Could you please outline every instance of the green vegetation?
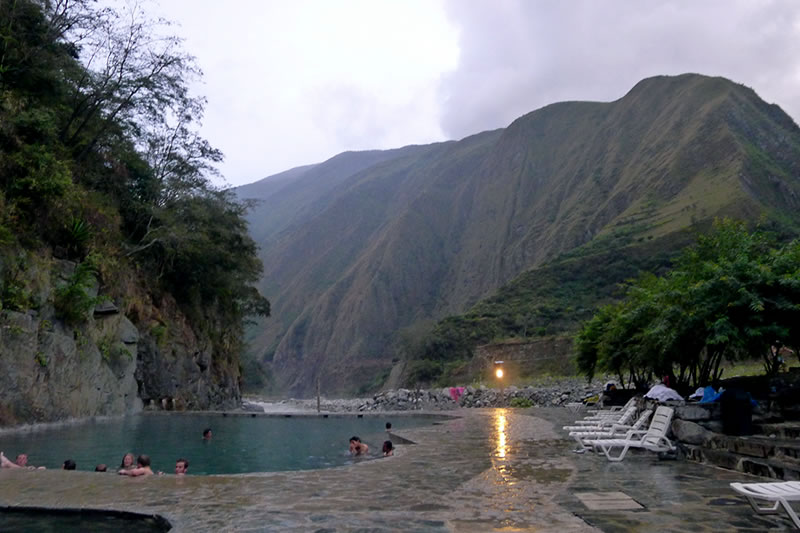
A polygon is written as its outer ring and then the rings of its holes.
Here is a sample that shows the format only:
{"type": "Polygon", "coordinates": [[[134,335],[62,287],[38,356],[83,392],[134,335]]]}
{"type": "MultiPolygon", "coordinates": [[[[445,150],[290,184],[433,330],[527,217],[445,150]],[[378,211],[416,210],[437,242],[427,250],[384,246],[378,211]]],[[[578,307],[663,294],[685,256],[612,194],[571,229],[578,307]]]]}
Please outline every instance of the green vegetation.
{"type": "Polygon", "coordinates": [[[91,296],[89,291],[96,283],[96,274],[90,263],[82,262],[77,265],[74,272],[66,283],[56,289],[54,303],[56,315],[70,325],[76,325],[88,319],[89,313],[98,302],[98,298],[91,296]]]}
{"type": "Polygon", "coordinates": [[[515,397],[510,400],[509,406],[513,408],[529,408],[533,406],[533,402],[528,398],[515,397]]]}
{"type": "Polygon", "coordinates": [[[405,352],[410,360],[407,382],[448,383],[457,374],[457,370],[473,358],[475,346],[512,339],[523,340],[574,331],[582,322],[589,319],[597,306],[618,297],[619,284],[648,270],[660,270],[668,267],[672,254],[668,251],[676,245],[659,240],[636,247],[624,246],[596,250],[593,242],[590,246],[594,253],[579,249],[550,264],[527,272],[474,306],[466,314],[447,317],[435,325],[405,352]]]}
{"type": "Polygon", "coordinates": [[[780,367],[779,349],[785,345],[797,353],[800,343],[800,240],[781,245],[770,234],[760,231],[749,232],[744,223],[729,220],[715,222],[713,233],[698,238],[697,245],[684,250],[671,271],[664,275],[644,274],[629,286],[622,301],[602,307],[583,327],[576,338],[577,360],[580,370],[590,377],[598,370],[615,374],[624,382],[626,378],[638,387],[643,387],[654,377],[669,375],[677,388],[689,388],[710,383],[721,378],[723,361],[749,360],[761,356],[767,374],[776,373],[780,367]]]}
{"type": "Polygon", "coordinates": [[[90,294],[98,284],[106,293],[122,301],[131,296],[131,281],[156,301],[171,294],[195,327],[215,333],[216,353],[229,357],[241,348],[243,320],[249,315],[269,315],[269,304],[252,285],[260,277],[262,266],[243,218],[248,206],[210,182],[223,155],[196,134],[205,101],[191,94],[188,86],[201,75],[192,57],[182,51],[180,40],[166,33],[167,23],[146,19],[135,3],[116,11],[89,0],[54,2],[43,0],[0,1],[0,287],[0,308],[24,311],[42,303],[33,301],[23,273],[29,265],[16,261],[26,250],[76,263],[75,270],[66,283],[57,284],[53,303],[60,318],[73,325],[87,319],[96,301],[90,294]]]}

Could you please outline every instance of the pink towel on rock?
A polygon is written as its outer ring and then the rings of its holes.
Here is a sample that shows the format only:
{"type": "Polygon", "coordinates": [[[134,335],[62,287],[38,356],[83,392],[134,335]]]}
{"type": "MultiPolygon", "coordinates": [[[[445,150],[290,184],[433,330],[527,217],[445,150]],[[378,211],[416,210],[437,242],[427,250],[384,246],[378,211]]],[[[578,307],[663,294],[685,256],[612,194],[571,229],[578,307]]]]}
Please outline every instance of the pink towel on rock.
{"type": "Polygon", "coordinates": [[[464,387],[451,387],[449,390],[450,395],[454,402],[458,402],[460,397],[462,396],[464,391],[464,387]]]}

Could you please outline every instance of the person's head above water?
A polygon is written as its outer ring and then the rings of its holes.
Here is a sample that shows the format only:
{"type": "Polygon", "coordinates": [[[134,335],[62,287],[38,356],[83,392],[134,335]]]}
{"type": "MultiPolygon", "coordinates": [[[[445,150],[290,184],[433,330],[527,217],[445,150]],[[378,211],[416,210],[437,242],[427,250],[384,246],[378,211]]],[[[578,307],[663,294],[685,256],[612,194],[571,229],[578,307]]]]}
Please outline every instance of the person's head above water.
{"type": "Polygon", "coordinates": [[[120,468],[125,469],[130,469],[135,467],[135,457],[133,453],[126,453],[123,457],[121,463],[120,468]]]}
{"type": "Polygon", "coordinates": [[[393,455],[393,445],[391,441],[388,440],[383,443],[382,452],[384,456],[389,456],[393,455]]]}
{"type": "Polygon", "coordinates": [[[186,474],[189,464],[188,460],[181,458],[176,461],[175,472],[176,475],[182,475],[186,474]]]}
{"type": "Polygon", "coordinates": [[[205,428],[202,435],[204,440],[210,440],[212,436],[212,432],[211,428],[205,428]]]}
{"type": "Polygon", "coordinates": [[[349,442],[349,450],[352,455],[364,455],[368,453],[369,448],[367,444],[361,442],[360,438],[356,436],[352,436],[349,442]]]}
{"type": "Polygon", "coordinates": [[[16,464],[22,467],[23,467],[27,466],[28,458],[27,454],[22,453],[17,455],[16,460],[16,464]]]}
{"type": "Polygon", "coordinates": [[[386,430],[386,431],[390,431],[392,429],[392,425],[391,422],[386,422],[385,426],[386,430]]]}
{"type": "Polygon", "coordinates": [[[73,459],[69,459],[64,461],[62,468],[65,470],[76,470],[76,463],[73,459]]]}
{"type": "Polygon", "coordinates": [[[139,455],[137,459],[137,463],[139,467],[149,467],[151,463],[150,457],[148,455],[142,454],[140,455],[139,455]]]}
{"type": "Polygon", "coordinates": [[[107,472],[107,465],[105,464],[98,464],[95,469],[95,472],[107,472]]]}

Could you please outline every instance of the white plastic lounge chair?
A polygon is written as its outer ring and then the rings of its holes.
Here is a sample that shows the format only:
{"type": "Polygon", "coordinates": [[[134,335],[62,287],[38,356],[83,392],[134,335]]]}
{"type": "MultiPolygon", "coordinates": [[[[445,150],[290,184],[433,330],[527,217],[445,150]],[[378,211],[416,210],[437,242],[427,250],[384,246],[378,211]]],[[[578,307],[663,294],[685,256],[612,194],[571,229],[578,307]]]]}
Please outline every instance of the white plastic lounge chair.
{"type": "Polygon", "coordinates": [[[581,402],[570,402],[566,404],[567,409],[568,409],[573,412],[577,412],[582,410],[586,406],[581,402]]]}
{"type": "Polygon", "coordinates": [[[565,426],[562,429],[569,432],[574,431],[603,431],[615,425],[629,425],[634,421],[636,414],[637,408],[635,405],[630,407],[623,412],[616,415],[598,419],[588,420],[587,419],[576,421],[575,425],[565,426]]]}
{"type": "Polygon", "coordinates": [[[631,430],[627,432],[624,438],[616,439],[587,440],[585,444],[603,452],[609,461],[621,462],[630,448],[640,448],[655,452],[673,451],[675,447],[666,436],[674,413],[674,409],[660,405],[657,409],[647,430],[631,430]],[[619,455],[613,456],[610,452],[615,448],[621,448],[619,455]]]}
{"type": "Polygon", "coordinates": [[[576,423],[579,424],[589,424],[599,420],[605,420],[609,418],[618,417],[624,412],[628,411],[632,408],[636,410],[639,406],[638,401],[639,397],[633,397],[623,406],[616,406],[608,410],[590,410],[588,415],[584,416],[584,418],[576,423]]]}
{"type": "Polygon", "coordinates": [[[615,413],[619,411],[622,411],[632,406],[638,400],[638,396],[633,396],[622,406],[611,406],[605,409],[590,409],[589,412],[594,414],[599,415],[606,413],[615,413]]]}
{"type": "Polygon", "coordinates": [[[649,421],[654,409],[647,409],[641,413],[638,419],[633,425],[616,424],[605,430],[595,431],[590,430],[586,431],[573,431],[569,433],[569,436],[575,439],[581,448],[591,448],[586,441],[593,440],[619,438],[624,438],[629,430],[640,430],[649,421]]]}
{"type": "Polygon", "coordinates": [[[800,529],[800,519],[797,514],[791,506],[789,502],[794,501],[800,501],[800,482],[796,481],[790,481],[786,482],[750,483],[730,483],[733,490],[744,496],[756,512],[760,514],[775,514],[779,512],[780,505],[782,506],[793,522],[796,528],[800,529]],[[773,503],[762,508],[755,500],[765,500],[773,503]]]}

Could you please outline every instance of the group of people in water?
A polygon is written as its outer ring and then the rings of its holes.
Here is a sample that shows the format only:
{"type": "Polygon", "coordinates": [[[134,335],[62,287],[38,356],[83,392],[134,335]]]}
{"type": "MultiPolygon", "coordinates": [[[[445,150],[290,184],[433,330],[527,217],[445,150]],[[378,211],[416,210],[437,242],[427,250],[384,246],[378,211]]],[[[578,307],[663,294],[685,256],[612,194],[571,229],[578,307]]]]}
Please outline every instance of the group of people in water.
{"type": "MultiPolygon", "coordinates": [[[[121,475],[134,476],[132,477],[151,475],[154,473],[151,467],[151,460],[148,455],[142,454],[137,457],[132,453],[126,453],[123,457],[117,473],[121,475]]],[[[36,467],[28,464],[28,458],[27,454],[22,453],[18,455],[14,461],[9,460],[0,450],[0,468],[13,469],[43,469],[47,468],[43,466],[36,467]]],[[[187,474],[189,462],[186,458],[179,458],[176,462],[174,472],[179,476],[187,474]]],[[[66,459],[62,465],[62,470],[77,470],[77,463],[71,459],[66,459]]],[[[203,430],[203,440],[208,442],[212,437],[212,431],[210,427],[203,430]]],[[[95,472],[108,472],[110,468],[105,464],[98,464],[95,468],[95,472]]],[[[159,476],[165,472],[158,471],[159,476]]]]}
{"type": "MultiPolygon", "coordinates": [[[[349,446],[349,453],[353,456],[363,456],[368,454],[369,450],[369,446],[361,441],[361,439],[357,436],[350,437],[349,446]]],[[[387,440],[383,442],[382,450],[382,454],[384,457],[393,456],[394,447],[391,440],[387,440]]],[[[385,427],[388,435],[391,435],[392,424],[388,421],[385,427]]]]}
{"type": "MultiPolygon", "coordinates": [[[[141,476],[153,475],[154,473],[151,467],[151,458],[143,453],[136,458],[133,453],[126,453],[123,457],[117,474],[136,477],[141,476]]],[[[45,469],[44,465],[37,467],[28,464],[28,455],[23,453],[19,454],[14,461],[9,460],[0,450],[0,468],[15,469],[45,469]]],[[[353,456],[364,456],[369,454],[369,446],[357,436],[352,436],[349,442],[349,453],[353,456]]],[[[175,474],[180,476],[188,473],[189,461],[184,458],[178,458],[175,465],[175,474]]],[[[391,440],[385,440],[382,447],[382,455],[385,457],[394,455],[394,447],[391,440]]],[[[62,466],[62,470],[77,470],[77,463],[71,459],[66,459],[62,466]]],[[[212,437],[212,428],[206,428],[203,432],[202,440],[209,441],[212,437]]],[[[95,468],[95,472],[109,472],[107,464],[98,464],[95,468]]],[[[389,435],[392,425],[387,421],[386,430],[389,435]]],[[[158,474],[164,474],[160,470],[158,474]]]]}
{"type": "MultiPolygon", "coordinates": [[[[126,453],[123,457],[119,468],[117,472],[121,475],[134,476],[152,475],[154,473],[151,468],[151,461],[149,456],[144,454],[139,455],[136,459],[132,453],[126,453]]],[[[15,469],[45,469],[44,465],[38,467],[28,464],[28,456],[23,453],[18,455],[14,461],[10,460],[0,451],[0,468],[15,469]]],[[[189,461],[183,458],[179,458],[176,462],[175,469],[175,475],[186,475],[189,465],[189,461]]],[[[66,459],[62,466],[62,470],[77,470],[77,463],[71,459],[66,459]]],[[[106,464],[98,464],[95,468],[95,472],[109,472],[108,468],[106,464]]],[[[160,475],[164,472],[158,472],[160,475]]]]}

